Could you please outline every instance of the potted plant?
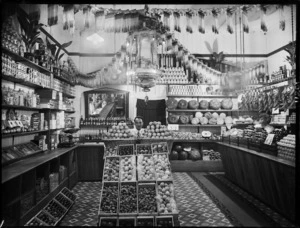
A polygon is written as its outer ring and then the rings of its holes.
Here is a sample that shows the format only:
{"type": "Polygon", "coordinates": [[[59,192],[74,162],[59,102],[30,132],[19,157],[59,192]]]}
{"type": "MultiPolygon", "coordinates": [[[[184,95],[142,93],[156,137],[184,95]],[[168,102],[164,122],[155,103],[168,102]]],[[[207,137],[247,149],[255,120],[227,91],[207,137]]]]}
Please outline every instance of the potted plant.
{"type": "Polygon", "coordinates": [[[205,43],[207,48],[210,52],[211,53],[210,60],[210,66],[216,70],[220,71],[220,67],[222,62],[224,61],[225,57],[223,53],[223,52],[218,53],[218,46],[217,39],[215,39],[213,44],[213,48],[212,49],[210,45],[206,40],[205,43]]]}
{"type": "Polygon", "coordinates": [[[295,42],[290,42],[288,46],[285,48],[283,49],[289,53],[289,56],[286,57],[287,62],[288,61],[292,68],[291,75],[295,75],[295,70],[296,54],[295,49],[296,51],[296,42],[294,41],[295,42]]]}
{"type": "Polygon", "coordinates": [[[28,15],[22,8],[18,7],[17,10],[17,17],[21,27],[22,32],[21,37],[24,43],[26,48],[26,52],[24,53],[24,57],[32,61],[34,61],[34,48],[36,43],[39,42],[40,31],[39,30],[42,26],[46,26],[44,24],[38,23],[35,21],[30,19],[28,15]]]}

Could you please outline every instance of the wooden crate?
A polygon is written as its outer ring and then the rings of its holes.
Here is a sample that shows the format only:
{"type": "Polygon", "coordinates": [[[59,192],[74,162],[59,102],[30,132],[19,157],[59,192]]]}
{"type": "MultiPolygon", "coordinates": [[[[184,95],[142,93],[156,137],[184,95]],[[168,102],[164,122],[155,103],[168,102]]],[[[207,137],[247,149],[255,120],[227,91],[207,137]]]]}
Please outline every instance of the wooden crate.
{"type": "Polygon", "coordinates": [[[168,154],[169,152],[168,147],[168,143],[166,142],[161,142],[159,143],[153,143],[151,144],[152,154],[162,153],[166,153],[168,154]],[[160,146],[161,144],[161,148],[160,146]]]}
{"type": "Polygon", "coordinates": [[[137,181],[136,172],[137,174],[136,169],[136,156],[134,155],[130,155],[126,156],[120,156],[119,174],[119,181],[122,182],[128,182],[137,181]],[[132,179],[130,181],[126,181],[122,179],[123,173],[123,164],[122,160],[126,159],[124,158],[131,158],[132,170],[132,179]]]}
{"type": "Polygon", "coordinates": [[[154,216],[138,216],[137,219],[137,226],[142,227],[154,227],[155,225],[155,220],[154,216]]]}
{"type": "Polygon", "coordinates": [[[110,226],[111,227],[115,227],[119,226],[119,222],[118,219],[119,221],[118,217],[100,217],[99,222],[99,226],[106,227],[110,226]]]}
{"type": "Polygon", "coordinates": [[[138,155],[137,158],[137,165],[138,181],[141,182],[154,182],[156,181],[155,176],[155,172],[154,161],[152,155],[138,155]],[[154,177],[150,179],[147,179],[141,178],[140,174],[142,173],[140,173],[141,169],[141,161],[142,157],[147,157],[151,159],[152,159],[153,163],[153,167],[152,167],[154,171],[152,176],[154,177]]]}
{"type": "Polygon", "coordinates": [[[157,193],[157,197],[161,196],[162,194],[159,193],[159,185],[162,183],[167,183],[168,185],[173,184],[173,188],[170,189],[170,197],[174,199],[174,203],[176,204],[176,209],[175,211],[164,213],[166,212],[160,212],[160,204],[158,199],[158,214],[161,215],[178,215],[179,212],[177,206],[176,202],[174,186],[173,181],[157,181],[156,184],[157,193]]]}
{"type": "Polygon", "coordinates": [[[153,157],[154,161],[154,165],[155,169],[158,168],[155,164],[156,162],[155,156],[162,156],[166,157],[168,162],[165,166],[167,166],[168,167],[170,172],[169,177],[168,179],[163,179],[159,178],[157,172],[155,172],[156,180],[159,181],[171,181],[173,180],[172,175],[171,164],[170,166],[169,156],[167,154],[163,153],[161,154],[155,154],[153,157]]]}
{"type": "Polygon", "coordinates": [[[142,154],[151,155],[152,153],[152,151],[151,144],[137,144],[136,147],[136,153],[137,155],[142,154]],[[142,147],[146,147],[149,152],[148,153],[140,152],[141,148],[144,148],[142,147]]]}
{"type": "Polygon", "coordinates": [[[136,152],[134,148],[134,144],[122,144],[118,146],[118,155],[120,156],[124,156],[125,154],[120,153],[120,149],[125,147],[129,147],[132,148],[132,154],[127,154],[130,155],[136,155],[136,152]]]}
{"type": "Polygon", "coordinates": [[[140,210],[140,201],[141,197],[140,194],[140,190],[143,188],[151,188],[155,193],[156,196],[156,183],[140,183],[137,185],[138,193],[138,215],[141,216],[154,216],[158,215],[157,208],[158,210],[157,200],[154,198],[156,206],[156,210],[153,212],[144,212],[140,210]]]}
{"type": "Polygon", "coordinates": [[[119,216],[136,216],[138,212],[138,197],[137,182],[123,182],[119,184],[119,201],[118,205],[119,209],[118,208],[119,214],[119,216]],[[133,185],[135,187],[136,191],[136,210],[135,212],[127,213],[122,213],[120,209],[121,207],[121,187],[125,185],[133,185]]]}
{"type": "Polygon", "coordinates": [[[168,226],[174,227],[174,221],[173,216],[169,216],[167,215],[165,216],[156,216],[155,219],[155,226],[169,227],[168,226]],[[167,221],[167,225],[166,223],[167,221]]]}
{"type": "Polygon", "coordinates": [[[102,216],[117,216],[119,212],[118,211],[119,205],[118,207],[119,199],[119,182],[103,182],[102,189],[100,197],[99,210],[98,214],[102,216]],[[117,186],[117,200],[116,198],[117,205],[115,205],[116,210],[115,211],[117,212],[112,213],[103,211],[102,207],[102,203],[103,201],[104,195],[103,193],[105,188],[109,186],[114,186],[112,185],[117,186]]]}
{"type": "Polygon", "coordinates": [[[103,170],[102,179],[103,182],[118,182],[120,179],[119,180],[120,176],[120,158],[119,156],[115,156],[113,157],[106,157],[104,162],[104,166],[103,170]],[[118,180],[114,181],[109,180],[106,178],[103,177],[106,175],[104,175],[106,171],[106,164],[107,160],[113,160],[111,159],[115,159],[119,160],[119,167],[118,180]]]}

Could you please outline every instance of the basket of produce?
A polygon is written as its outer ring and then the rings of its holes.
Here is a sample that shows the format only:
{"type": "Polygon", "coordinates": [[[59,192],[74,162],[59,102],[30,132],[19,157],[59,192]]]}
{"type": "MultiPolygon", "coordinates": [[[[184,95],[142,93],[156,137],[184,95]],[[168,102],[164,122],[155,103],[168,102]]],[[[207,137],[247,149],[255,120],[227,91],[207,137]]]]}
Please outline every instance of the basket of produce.
{"type": "Polygon", "coordinates": [[[175,199],[175,196],[174,185],[172,181],[157,181],[157,195],[158,207],[158,211],[159,215],[178,214],[178,211],[175,199]]]}
{"type": "Polygon", "coordinates": [[[144,154],[150,154],[148,155],[152,154],[151,144],[137,144],[136,147],[137,155],[144,154]]]}
{"type": "Polygon", "coordinates": [[[119,216],[133,216],[137,215],[137,210],[138,204],[137,199],[138,201],[137,194],[137,183],[135,182],[125,182],[127,183],[122,182],[124,183],[120,183],[119,196],[119,216]]]}
{"type": "Polygon", "coordinates": [[[118,217],[100,217],[100,219],[99,223],[100,227],[115,227],[119,226],[118,221],[118,217]]]}
{"type": "Polygon", "coordinates": [[[137,165],[138,181],[146,181],[144,182],[151,181],[155,181],[155,172],[154,163],[152,155],[138,155],[137,160],[137,165]]]}
{"type": "Polygon", "coordinates": [[[269,154],[275,156],[277,156],[277,145],[274,143],[271,145],[266,144],[262,143],[261,146],[261,152],[264,153],[269,154]]]}
{"type": "Polygon", "coordinates": [[[51,200],[44,209],[47,213],[51,215],[55,220],[60,220],[64,215],[67,211],[67,209],[61,205],[61,204],[54,200],[51,200]]]}
{"type": "Polygon", "coordinates": [[[221,102],[221,109],[228,109],[228,110],[232,109],[233,105],[232,99],[223,99],[221,102]]]}
{"type": "Polygon", "coordinates": [[[152,143],[151,146],[152,152],[153,154],[162,153],[167,153],[169,152],[168,147],[168,146],[167,142],[161,142],[159,143],[152,143]]]}
{"type": "Polygon", "coordinates": [[[119,184],[116,182],[104,182],[102,188],[100,199],[100,202],[99,215],[116,215],[120,212],[118,211],[119,191],[119,184]]]}
{"type": "Polygon", "coordinates": [[[208,109],[209,105],[208,101],[204,100],[201,100],[199,103],[199,109],[208,109]]]}
{"type": "Polygon", "coordinates": [[[118,156],[118,142],[105,142],[104,153],[104,159],[105,157],[118,156]]]}
{"type": "Polygon", "coordinates": [[[154,216],[158,214],[157,211],[157,197],[156,192],[157,194],[156,187],[156,183],[139,183],[138,186],[138,215],[144,216],[147,215],[152,215],[154,216]]]}
{"type": "Polygon", "coordinates": [[[193,109],[194,110],[199,108],[199,102],[196,100],[192,100],[188,102],[188,107],[189,109],[193,109]]]}
{"type": "Polygon", "coordinates": [[[155,170],[156,180],[172,180],[171,168],[169,160],[168,155],[164,153],[165,154],[154,154],[153,157],[155,170]]]}
{"type": "Polygon", "coordinates": [[[73,201],[72,201],[61,193],[60,193],[55,196],[55,200],[58,202],[67,209],[68,209],[73,205],[73,201]]]}
{"type": "Polygon", "coordinates": [[[132,181],[136,181],[136,156],[123,156],[121,157],[120,158],[120,181],[123,182],[132,181]]]}
{"type": "Polygon", "coordinates": [[[158,227],[174,227],[174,223],[173,216],[156,216],[156,220],[155,225],[158,227]]]}
{"type": "Polygon", "coordinates": [[[119,173],[120,157],[106,157],[105,160],[103,175],[102,181],[107,182],[111,182],[119,181],[119,173]]]}
{"type": "Polygon", "coordinates": [[[118,148],[118,154],[119,156],[130,155],[136,155],[134,148],[134,144],[121,144],[123,145],[119,145],[118,148]]]}
{"type": "Polygon", "coordinates": [[[39,212],[36,216],[36,218],[37,218],[48,226],[55,226],[57,223],[59,221],[47,213],[43,210],[39,212]]]}

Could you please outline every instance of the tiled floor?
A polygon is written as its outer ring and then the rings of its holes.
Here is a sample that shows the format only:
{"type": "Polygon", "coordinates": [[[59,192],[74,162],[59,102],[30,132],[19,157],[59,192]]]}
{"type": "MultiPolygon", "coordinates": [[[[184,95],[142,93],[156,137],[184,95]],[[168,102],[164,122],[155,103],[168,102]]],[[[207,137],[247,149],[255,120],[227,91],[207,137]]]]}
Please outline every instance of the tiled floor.
{"type": "MultiPolygon", "coordinates": [[[[180,226],[194,226],[192,227],[209,226],[227,227],[234,226],[242,226],[241,222],[237,220],[233,213],[226,209],[226,205],[224,205],[215,197],[214,193],[209,191],[204,184],[191,173],[173,173],[175,189],[176,200],[179,211],[179,218],[180,226]]],[[[101,182],[79,182],[73,189],[73,191],[77,196],[76,202],[68,213],[59,225],[62,226],[97,226],[97,217],[101,187],[101,182]]],[[[223,186],[226,187],[235,193],[237,197],[241,197],[262,213],[266,214],[266,219],[271,219],[274,225],[283,227],[294,226],[290,222],[241,189],[236,186],[229,181],[221,174],[207,174],[214,178],[218,179],[223,186]]]]}

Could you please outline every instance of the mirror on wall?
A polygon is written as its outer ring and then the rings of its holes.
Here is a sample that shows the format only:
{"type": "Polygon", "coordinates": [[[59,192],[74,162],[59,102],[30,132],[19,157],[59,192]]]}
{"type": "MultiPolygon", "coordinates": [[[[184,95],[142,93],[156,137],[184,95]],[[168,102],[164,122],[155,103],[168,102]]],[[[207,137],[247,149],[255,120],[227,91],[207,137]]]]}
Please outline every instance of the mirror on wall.
{"type": "Polygon", "coordinates": [[[125,91],[108,88],[102,88],[100,89],[92,90],[84,92],[85,104],[85,114],[86,118],[94,117],[97,118],[118,117],[123,118],[128,118],[129,95],[129,92],[125,91]]]}

